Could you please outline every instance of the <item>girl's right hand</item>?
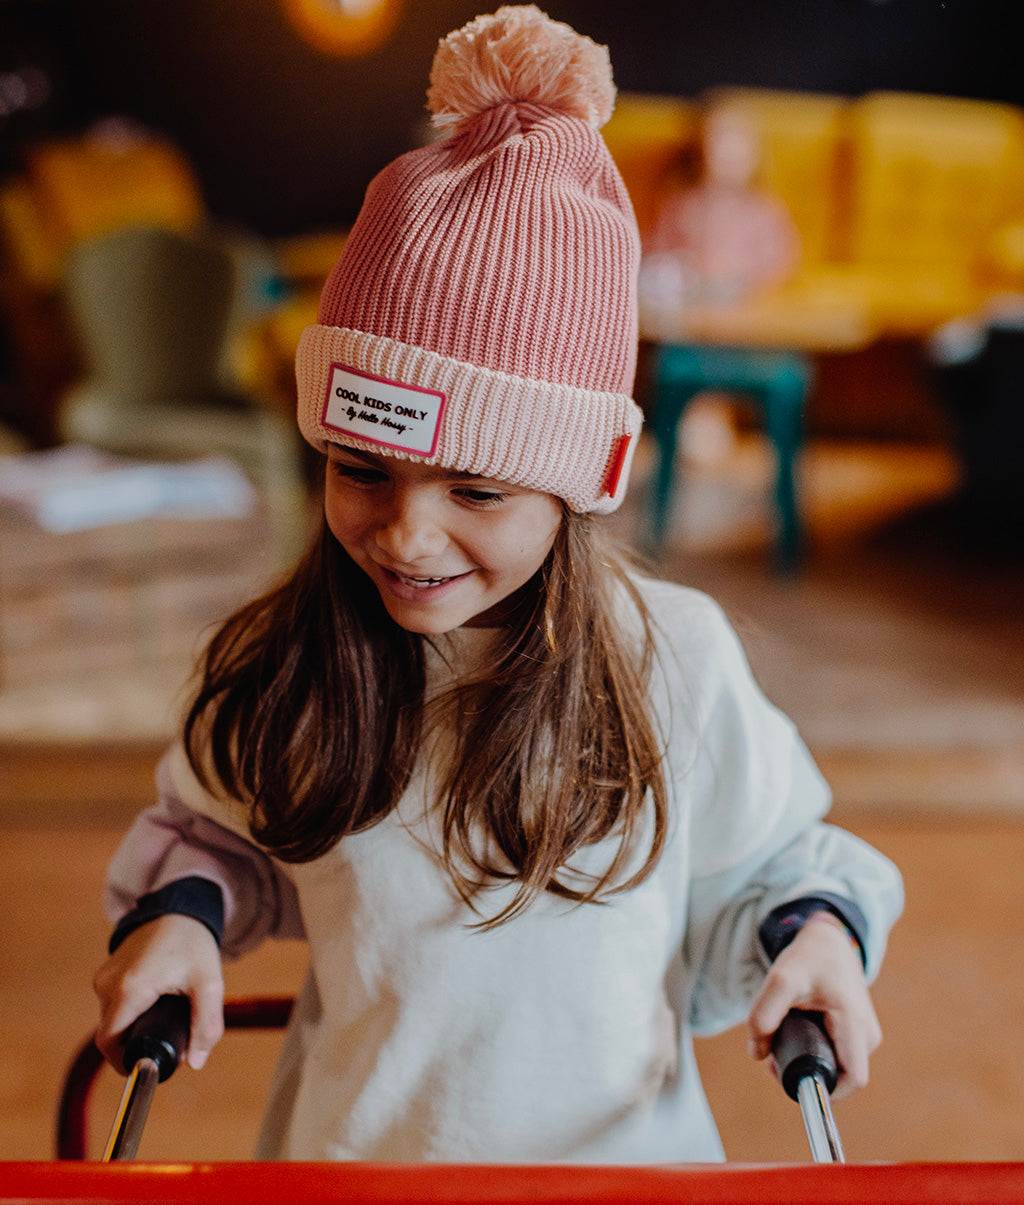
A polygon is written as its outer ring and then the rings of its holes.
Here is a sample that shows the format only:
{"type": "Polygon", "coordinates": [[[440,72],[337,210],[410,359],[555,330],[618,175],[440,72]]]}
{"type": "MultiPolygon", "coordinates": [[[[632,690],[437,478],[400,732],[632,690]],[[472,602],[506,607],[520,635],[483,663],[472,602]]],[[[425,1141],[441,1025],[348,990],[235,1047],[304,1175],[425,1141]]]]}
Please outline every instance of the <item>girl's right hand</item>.
{"type": "Polygon", "coordinates": [[[168,914],[147,923],[130,933],[96,973],[93,987],[100,999],[101,1019],[94,1041],[103,1055],[118,1071],[123,1071],[123,1036],[128,1027],[163,994],[185,994],[191,1002],[191,1024],[187,1063],[196,1070],[204,1065],[212,1048],[223,1034],[223,1008],[224,988],[219,948],[213,934],[202,922],[181,914],[168,914]]]}

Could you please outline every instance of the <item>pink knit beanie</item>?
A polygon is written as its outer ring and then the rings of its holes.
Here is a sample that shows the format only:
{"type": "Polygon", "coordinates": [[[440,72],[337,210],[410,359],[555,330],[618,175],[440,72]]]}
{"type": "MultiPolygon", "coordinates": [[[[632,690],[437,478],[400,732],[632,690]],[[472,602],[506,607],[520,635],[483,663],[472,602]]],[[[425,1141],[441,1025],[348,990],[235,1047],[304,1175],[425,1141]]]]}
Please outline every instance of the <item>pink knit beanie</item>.
{"type": "Polygon", "coordinates": [[[445,140],[400,156],[372,181],[357,220],[321,295],[318,323],[303,331],[297,355],[299,428],[316,448],[336,443],[448,467],[557,495],[576,511],[612,512],[622,499],[642,416],[631,396],[637,345],[635,286],[639,249],[636,221],[624,186],[598,131],[611,114],[615,94],[607,50],[530,6],[509,6],[477,19],[439,43],[427,98],[436,124],[451,131],[445,140]]]}

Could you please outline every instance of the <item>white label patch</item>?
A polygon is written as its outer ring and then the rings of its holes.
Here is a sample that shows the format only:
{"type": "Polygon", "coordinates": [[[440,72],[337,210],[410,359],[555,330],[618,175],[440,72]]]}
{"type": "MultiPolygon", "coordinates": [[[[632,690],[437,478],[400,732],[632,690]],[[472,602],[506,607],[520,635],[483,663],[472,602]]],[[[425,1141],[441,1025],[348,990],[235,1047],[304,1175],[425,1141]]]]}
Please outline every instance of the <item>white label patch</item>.
{"type": "Polygon", "coordinates": [[[324,426],[363,440],[418,455],[431,456],[435,451],[447,396],[443,393],[381,378],[338,364],[332,364],[322,420],[324,426]]]}

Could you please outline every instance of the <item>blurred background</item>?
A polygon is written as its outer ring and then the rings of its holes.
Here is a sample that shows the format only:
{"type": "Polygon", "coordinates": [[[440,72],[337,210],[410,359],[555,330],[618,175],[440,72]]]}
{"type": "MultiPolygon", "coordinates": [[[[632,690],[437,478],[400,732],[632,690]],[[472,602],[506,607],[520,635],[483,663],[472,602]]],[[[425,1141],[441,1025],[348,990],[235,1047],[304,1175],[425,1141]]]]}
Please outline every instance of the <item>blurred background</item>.
{"type": "MultiPolygon", "coordinates": [[[[875,995],[886,1036],[869,1090],[836,1109],[851,1159],[1024,1159],[1022,884],[1024,774],[1024,79],[1012,49],[1010,0],[690,0],[674,3],[550,2],[544,10],[608,46],[621,96],[605,135],[629,188],[645,240],[637,398],[649,418],[628,501],[613,523],[653,572],[709,590],[737,624],[764,690],[794,718],[835,789],[835,819],[877,845],[904,869],[909,902],[875,995]],[[777,250],[759,275],[751,267],[766,246],[777,250]]],[[[0,1159],[49,1159],[64,1066],[95,1019],[89,982],[107,941],[100,900],[103,870],[131,816],[151,799],[153,765],[174,731],[194,658],[210,625],[289,567],[316,525],[316,466],[293,432],[293,350],[375,171],[428,137],[424,90],[436,41],[482,8],[449,0],[0,0],[0,874],[8,916],[0,935],[0,1020],[9,1048],[0,1068],[0,1159]]],[[[249,1153],[278,1037],[230,1034],[201,1075],[179,1074],[159,1096],[142,1154],[157,1158],[243,1158],[249,1153]]],[[[799,1113],[746,1057],[741,1033],[702,1043],[701,1062],[731,1160],[806,1159],[799,1113]]],[[[233,993],[292,992],[302,976],[301,949],[264,949],[228,971],[233,993]]],[[[118,1085],[109,1076],[95,1104],[95,1147],[112,1120],[118,1085]]]]}

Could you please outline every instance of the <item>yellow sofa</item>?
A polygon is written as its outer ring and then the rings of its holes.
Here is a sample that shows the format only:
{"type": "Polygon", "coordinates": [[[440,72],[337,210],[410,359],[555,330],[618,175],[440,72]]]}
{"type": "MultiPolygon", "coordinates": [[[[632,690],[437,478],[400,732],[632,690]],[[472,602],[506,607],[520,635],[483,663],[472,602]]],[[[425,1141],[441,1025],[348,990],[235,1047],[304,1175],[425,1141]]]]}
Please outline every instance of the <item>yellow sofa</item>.
{"type": "Polygon", "coordinates": [[[176,148],[163,139],[108,123],[81,137],[57,138],[39,143],[25,155],[21,170],[7,177],[0,188],[0,313],[9,339],[25,432],[34,442],[51,443],[56,436],[56,412],[61,396],[80,368],[73,340],[69,333],[60,294],[67,256],[80,244],[125,225],[142,224],[183,231],[195,228],[205,220],[205,205],[190,165],[176,148]]]}
{"type": "Polygon", "coordinates": [[[237,227],[222,228],[210,218],[195,170],[182,150],[158,134],[113,122],[101,123],[81,136],[49,139],[36,144],[25,155],[20,169],[0,184],[0,315],[10,338],[24,411],[23,424],[35,442],[48,443],[56,437],[56,409],[79,368],[61,297],[69,257],[81,245],[127,227],[146,227],[183,233],[203,233],[223,243],[236,264],[236,295],[224,370],[236,385],[278,399],[287,410],[294,387],[293,355],[301,325],[314,320],[319,289],[338,256],[345,237],[344,229],[316,231],[270,242],[237,227]]]}
{"type": "Polygon", "coordinates": [[[0,228],[8,267],[25,285],[43,291],[58,287],[67,255],[77,244],[132,223],[179,230],[194,229],[205,220],[205,206],[190,166],[175,146],[155,136],[101,132],[81,138],[56,139],[39,145],[27,158],[23,172],[11,177],[0,191],[0,228]]]}
{"type": "Polygon", "coordinates": [[[1008,104],[894,92],[871,93],[859,98],[747,88],[718,88],[696,99],[622,94],[604,134],[635,202],[641,229],[650,220],[661,188],[670,186],[670,166],[695,136],[701,113],[713,106],[744,110],[762,134],[762,184],[786,201],[801,235],[804,257],[797,277],[783,287],[792,302],[845,304],[862,309],[877,336],[924,336],[950,318],[979,311],[995,293],[1024,290],[1024,114],[1008,104]]]}

